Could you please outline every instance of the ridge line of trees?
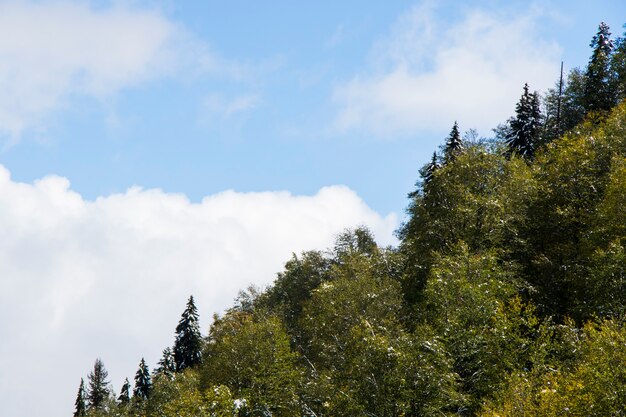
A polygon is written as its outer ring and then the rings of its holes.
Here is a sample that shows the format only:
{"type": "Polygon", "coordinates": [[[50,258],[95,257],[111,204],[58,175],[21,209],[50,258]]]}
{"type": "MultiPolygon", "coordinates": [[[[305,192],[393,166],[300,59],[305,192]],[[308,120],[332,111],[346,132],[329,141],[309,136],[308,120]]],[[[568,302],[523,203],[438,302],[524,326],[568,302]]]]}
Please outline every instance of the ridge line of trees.
{"type": "Polygon", "coordinates": [[[420,180],[409,195],[408,220],[398,229],[399,247],[380,248],[364,226],[339,234],[332,249],[294,254],[269,288],[241,291],[233,306],[221,315],[215,315],[206,336],[202,339],[194,298],[190,297],[175,332],[174,346],[166,348],[152,374],[142,357],[132,388],[127,378],[116,400],[101,360],[97,359],[86,383],[81,379],[75,405],[74,417],[190,417],[201,416],[256,417],[365,417],[478,416],[482,417],[622,415],[626,405],[626,252],[626,46],[624,38],[612,40],[608,26],[602,23],[591,42],[592,54],[587,67],[570,71],[561,94],[552,89],[542,97],[525,83],[513,117],[496,129],[494,140],[478,139],[471,131],[463,136],[456,121],[437,153],[419,170],[420,180]]]}

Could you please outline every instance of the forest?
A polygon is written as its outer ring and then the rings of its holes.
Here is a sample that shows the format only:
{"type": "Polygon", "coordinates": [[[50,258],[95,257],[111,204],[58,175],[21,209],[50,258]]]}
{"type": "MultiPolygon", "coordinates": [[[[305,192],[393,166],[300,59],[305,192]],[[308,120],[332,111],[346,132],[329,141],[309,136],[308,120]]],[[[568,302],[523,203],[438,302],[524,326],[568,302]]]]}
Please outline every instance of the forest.
{"type": "Polygon", "coordinates": [[[120,392],[113,392],[104,363],[97,358],[91,373],[79,385],[73,417],[119,416],[172,417],[213,416],[364,416],[388,417],[395,416],[624,416],[626,408],[626,122],[626,37],[612,37],[609,27],[602,22],[590,43],[591,54],[588,64],[556,79],[555,87],[544,93],[534,92],[529,85],[520,86],[521,95],[511,117],[496,128],[492,138],[480,138],[471,130],[464,134],[456,122],[430,162],[415,172],[419,179],[409,195],[406,221],[397,232],[398,247],[380,247],[366,227],[340,233],[333,248],[292,255],[269,288],[243,290],[226,313],[214,316],[206,335],[201,332],[195,301],[191,296],[175,330],[175,340],[152,370],[141,358],[135,378],[120,381],[120,392]]]}

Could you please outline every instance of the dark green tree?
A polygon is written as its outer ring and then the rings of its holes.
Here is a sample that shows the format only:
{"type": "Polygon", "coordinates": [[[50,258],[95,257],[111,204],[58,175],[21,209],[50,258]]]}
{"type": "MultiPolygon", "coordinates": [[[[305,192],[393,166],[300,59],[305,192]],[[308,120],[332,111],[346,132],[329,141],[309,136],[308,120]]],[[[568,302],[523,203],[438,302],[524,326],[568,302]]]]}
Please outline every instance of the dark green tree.
{"type": "Polygon", "coordinates": [[[530,93],[528,84],[525,84],[522,95],[516,106],[516,116],[509,121],[509,126],[505,138],[508,148],[509,155],[516,154],[528,159],[532,159],[534,155],[536,147],[540,137],[542,122],[539,97],[537,93],[530,93]]]}
{"type": "Polygon", "coordinates": [[[122,386],[120,394],[118,397],[118,401],[120,405],[127,405],[130,401],[130,384],[128,380],[128,378],[126,378],[122,386]]]}
{"type": "Polygon", "coordinates": [[[202,339],[199,328],[198,315],[197,309],[194,303],[193,296],[190,296],[186,307],[176,328],[176,336],[173,355],[177,372],[181,371],[189,367],[193,367],[201,362],[202,339]]]}
{"type": "Polygon", "coordinates": [[[614,44],[610,37],[611,35],[608,25],[603,22],[599,25],[597,34],[593,37],[590,46],[593,50],[585,75],[586,77],[584,100],[586,112],[607,111],[611,109],[616,103],[613,79],[614,79],[610,64],[614,44]]]}
{"type": "Polygon", "coordinates": [[[169,348],[164,349],[162,357],[158,362],[157,367],[154,371],[154,377],[161,376],[161,375],[171,379],[173,375],[176,370],[176,366],[172,352],[171,348],[167,347],[169,348]]]}
{"type": "MultiPolygon", "coordinates": [[[[544,120],[543,131],[541,137],[541,145],[549,143],[561,136],[567,130],[572,127],[572,123],[567,120],[571,118],[572,109],[570,107],[571,103],[566,101],[567,97],[566,94],[569,86],[568,81],[574,71],[581,71],[575,68],[566,79],[562,73],[553,88],[549,89],[543,97],[544,115],[544,120]]],[[[584,107],[581,105],[580,115],[575,118],[580,121],[584,116],[584,107]]],[[[561,71],[563,71],[563,63],[561,63],[561,71]]]]}
{"type": "MultiPolygon", "coordinates": [[[[579,68],[574,68],[568,74],[564,83],[563,90],[563,94],[561,100],[561,110],[557,129],[557,133],[554,138],[560,136],[570,130],[583,121],[586,112],[585,107],[585,94],[586,78],[584,72],[579,68]]],[[[555,96],[552,103],[557,104],[557,99],[555,96]]],[[[555,107],[553,111],[557,111],[555,107]]]]}
{"type": "MultiPolygon", "coordinates": [[[[615,47],[612,55],[610,65],[615,78],[615,92],[616,92],[618,101],[626,99],[626,31],[623,36],[618,38],[615,43],[615,47]]],[[[625,24],[623,28],[626,28],[625,24]]]]}
{"type": "Polygon", "coordinates": [[[424,191],[427,186],[433,178],[434,174],[440,167],[436,150],[433,154],[431,161],[427,164],[420,170],[420,174],[423,180],[423,185],[424,191]]]}
{"type": "Polygon", "coordinates": [[[133,391],[133,395],[135,399],[142,400],[146,400],[150,395],[152,388],[152,382],[149,370],[143,357],[140,362],[139,367],[135,376],[135,386],[133,391]]]}
{"type": "Polygon", "coordinates": [[[81,380],[77,396],[75,403],[75,409],[73,417],[82,417],[86,416],[85,392],[84,385],[84,381],[81,377],[81,380]]]}
{"type": "Polygon", "coordinates": [[[110,394],[109,381],[107,381],[108,373],[105,368],[101,359],[97,358],[95,362],[93,371],[88,375],[89,387],[87,396],[88,404],[88,408],[91,410],[103,410],[105,406],[105,402],[110,394]]]}
{"type": "Polygon", "coordinates": [[[371,231],[364,227],[359,227],[353,230],[348,229],[341,233],[336,238],[333,252],[335,263],[341,263],[344,258],[357,254],[371,256],[377,251],[377,245],[371,231]]]}
{"type": "Polygon", "coordinates": [[[308,300],[315,289],[324,282],[330,280],[329,271],[331,267],[331,260],[318,251],[303,252],[300,256],[293,255],[291,259],[285,263],[284,271],[277,274],[277,278],[273,286],[269,288],[261,297],[260,307],[272,310],[278,314],[291,334],[296,344],[301,341],[301,328],[299,324],[304,303],[308,300]]]}
{"type": "Polygon", "coordinates": [[[444,161],[447,162],[454,160],[458,153],[460,153],[464,148],[463,140],[462,140],[457,122],[455,121],[450,133],[446,140],[444,147],[444,161]]]}

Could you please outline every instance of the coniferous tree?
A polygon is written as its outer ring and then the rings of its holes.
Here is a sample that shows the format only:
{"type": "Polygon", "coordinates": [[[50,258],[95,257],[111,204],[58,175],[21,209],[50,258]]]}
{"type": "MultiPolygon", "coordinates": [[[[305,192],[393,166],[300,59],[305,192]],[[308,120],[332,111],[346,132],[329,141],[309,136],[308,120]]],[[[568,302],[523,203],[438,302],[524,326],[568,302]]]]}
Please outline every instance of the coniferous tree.
{"type": "Polygon", "coordinates": [[[146,400],[150,395],[152,388],[152,382],[149,371],[148,367],[145,362],[144,358],[142,358],[140,363],[139,368],[135,376],[135,386],[133,392],[134,398],[141,400],[146,400]]]}
{"type": "Polygon", "coordinates": [[[590,44],[593,50],[586,72],[585,89],[584,100],[586,112],[599,111],[608,111],[616,104],[615,99],[615,92],[613,86],[613,76],[610,65],[611,57],[614,46],[613,42],[610,38],[611,34],[608,25],[603,22],[599,25],[597,34],[594,36],[590,44]]]}
{"type": "Polygon", "coordinates": [[[85,396],[84,381],[82,377],[81,380],[77,396],[75,403],[75,409],[73,417],[82,417],[86,416],[86,409],[85,396]]]}
{"type": "Polygon", "coordinates": [[[455,121],[450,133],[446,140],[444,147],[444,158],[445,162],[453,161],[457,154],[463,150],[464,146],[463,141],[460,134],[458,123],[455,121]]]}
{"type": "Polygon", "coordinates": [[[565,82],[561,104],[560,127],[560,133],[564,133],[582,122],[585,116],[585,99],[586,77],[583,71],[579,68],[575,68],[569,72],[565,82]]]}
{"type": "Polygon", "coordinates": [[[440,163],[439,165],[438,157],[436,151],[435,151],[430,162],[423,167],[420,173],[423,179],[424,188],[429,184],[433,177],[436,170],[440,168],[440,163]]]}
{"type": "MultiPolygon", "coordinates": [[[[625,31],[624,36],[620,37],[616,40],[615,45],[611,59],[611,71],[613,72],[615,79],[615,89],[618,101],[626,99],[626,33],[625,31]]],[[[623,28],[626,28],[625,24],[623,28]]]]}
{"type": "Polygon", "coordinates": [[[176,370],[176,366],[172,352],[171,348],[167,347],[167,348],[163,350],[163,357],[159,360],[157,368],[154,371],[154,375],[155,377],[163,375],[169,379],[171,379],[173,375],[176,370]]]}
{"type": "Polygon", "coordinates": [[[130,384],[128,380],[128,378],[126,378],[122,386],[120,394],[118,398],[118,402],[122,405],[127,405],[130,401],[130,384]]]}
{"type": "Polygon", "coordinates": [[[109,395],[110,395],[109,382],[107,381],[108,373],[105,368],[101,359],[96,359],[93,371],[88,375],[89,385],[89,389],[87,397],[89,409],[101,410],[104,408],[105,402],[109,395]]]}
{"type": "Polygon", "coordinates": [[[505,138],[508,148],[509,154],[517,154],[527,159],[532,159],[538,143],[542,125],[540,105],[539,97],[537,93],[530,93],[528,84],[525,84],[522,96],[516,106],[516,116],[509,121],[509,126],[505,138]]]}
{"type": "Polygon", "coordinates": [[[195,307],[193,296],[190,296],[186,307],[176,328],[176,337],[174,347],[174,358],[176,371],[181,371],[187,368],[199,364],[201,360],[201,356],[202,340],[199,328],[197,308],[195,307]]]}

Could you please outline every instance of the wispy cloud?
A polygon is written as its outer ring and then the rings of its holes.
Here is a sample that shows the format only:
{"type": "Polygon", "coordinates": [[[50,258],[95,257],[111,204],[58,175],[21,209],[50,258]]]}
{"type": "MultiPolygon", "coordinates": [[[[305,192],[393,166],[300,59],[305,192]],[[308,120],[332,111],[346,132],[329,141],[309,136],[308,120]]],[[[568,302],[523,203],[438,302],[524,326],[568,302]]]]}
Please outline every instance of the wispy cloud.
{"type": "Polygon", "coordinates": [[[342,43],[345,39],[344,26],[343,24],[339,24],[335,29],[335,30],[325,43],[326,48],[332,48],[342,43]]]}
{"type": "Polygon", "coordinates": [[[383,244],[391,244],[398,219],[393,215],[383,217],[371,209],[351,190],[342,186],[324,187],[313,196],[297,196],[284,192],[241,193],[228,191],[206,197],[199,203],[191,203],[184,195],[137,188],[89,201],[73,191],[65,178],[50,176],[32,183],[20,183],[11,179],[8,171],[0,166],[0,284],[0,391],[3,395],[0,404],[0,415],[16,417],[46,416],[59,417],[70,415],[79,378],[86,375],[96,357],[102,357],[117,390],[125,377],[132,377],[142,355],[153,366],[159,358],[161,349],[172,344],[174,330],[187,297],[193,292],[198,303],[204,332],[209,327],[211,314],[230,305],[237,291],[253,283],[261,286],[270,283],[292,253],[310,249],[323,249],[331,245],[334,235],[344,228],[364,224],[370,226],[383,244]],[[37,402],[32,400],[32,392],[38,392],[37,402]]]}
{"type": "Polygon", "coordinates": [[[67,105],[73,97],[108,98],[125,89],[153,79],[178,74],[182,71],[210,72],[235,77],[240,76],[241,68],[213,53],[207,45],[193,37],[181,27],[169,20],[161,12],[117,5],[106,8],[93,8],[88,3],[66,2],[52,2],[10,1],[0,4],[0,114],[0,132],[11,141],[16,142],[25,129],[41,126],[50,115],[67,105]]]}
{"type": "Polygon", "coordinates": [[[560,49],[555,43],[540,38],[537,28],[540,12],[530,8],[527,14],[511,16],[479,10],[468,11],[459,22],[447,26],[437,14],[437,7],[429,2],[413,8],[398,19],[388,36],[372,46],[372,63],[368,69],[335,88],[333,99],[338,108],[335,127],[341,131],[359,129],[384,137],[414,133],[420,131],[448,129],[455,119],[465,127],[476,127],[484,133],[511,115],[524,83],[528,82],[533,89],[544,89],[551,86],[557,74],[560,49]]]}
{"type": "Polygon", "coordinates": [[[206,97],[202,103],[201,118],[203,118],[202,122],[205,122],[213,120],[217,118],[222,119],[229,118],[237,114],[242,113],[255,108],[261,104],[261,99],[259,95],[255,94],[250,94],[226,98],[217,94],[213,94],[206,97]]]}

